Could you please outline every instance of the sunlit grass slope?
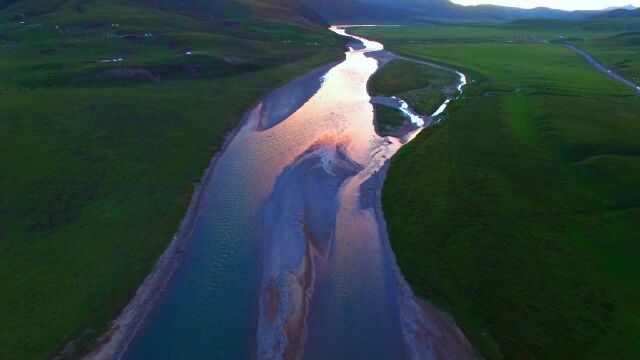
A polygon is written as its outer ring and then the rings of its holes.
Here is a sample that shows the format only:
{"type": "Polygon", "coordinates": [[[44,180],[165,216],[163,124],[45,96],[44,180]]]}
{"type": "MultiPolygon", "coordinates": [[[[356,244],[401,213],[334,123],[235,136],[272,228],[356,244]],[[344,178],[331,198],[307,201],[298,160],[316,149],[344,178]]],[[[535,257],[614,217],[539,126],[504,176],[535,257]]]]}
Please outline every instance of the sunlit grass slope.
{"type": "Polygon", "coordinates": [[[319,65],[341,58],[342,50],[335,37],[322,26],[283,6],[229,2],[228,13],[202,10],[151,1],[1,1],[0,20],[0,265],[0,359],[44,359],[56,355],[72,338],[80,355],[119,313],[170,240],[186,210],[195,184],[220,146],[225,133],[239,123],[244,111],[270,89],[319,65]]]}
{"type": "Polygon", "coordinates": [[[467,73],[470,80],[462,98],[453,102],[443,123],[424,132],[394,156],[383,192],[384,211],[392,244],[401,268],[415,291],[448,310],[484,357],[514,359],[631,359],[640,357],[640,264],[637,260],[640,248],[640,102],[629,89],[591,68],[583,59],[561,46],[532,39],[512,42],[512,35],[455,28],[447,42],[447,29],[422,28],[359,29],[357,33],[383,41],[391,51],[407,56],[449,64],[467,73]]]}

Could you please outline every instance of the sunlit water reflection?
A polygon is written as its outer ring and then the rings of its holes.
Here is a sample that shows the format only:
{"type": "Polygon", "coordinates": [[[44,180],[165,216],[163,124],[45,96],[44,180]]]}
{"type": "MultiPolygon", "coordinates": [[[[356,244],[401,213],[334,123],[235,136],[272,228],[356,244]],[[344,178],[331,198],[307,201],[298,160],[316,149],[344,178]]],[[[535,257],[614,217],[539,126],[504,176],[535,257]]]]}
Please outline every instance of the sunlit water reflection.
{"type": "MultiPolygon", "coordinates": [[[[260,130],[261,105],[257,106],[216,163],[211,177],[205,185],[201,208],[182,261],[162,300],[153,311],[125,357],[132,359],[166,359],[279,357],[304,355],[306,359],[385,359],[407,357],[407,347],[401,322],[402,282],[373,210],[361,206],[361,187],[402,145],[396,138],[377,136],[373,123],[373,108],[366,90],[366,82],[378,68],[378,61],[364,54],[384,48],[379,43],[360,38],[365,49],[347,51],[345,60],[328,71],[319,90],[293,114],[268,129],[260,130]]],[[[336,33],[345,34],[342,28],[332,28],[336,33]]]]}

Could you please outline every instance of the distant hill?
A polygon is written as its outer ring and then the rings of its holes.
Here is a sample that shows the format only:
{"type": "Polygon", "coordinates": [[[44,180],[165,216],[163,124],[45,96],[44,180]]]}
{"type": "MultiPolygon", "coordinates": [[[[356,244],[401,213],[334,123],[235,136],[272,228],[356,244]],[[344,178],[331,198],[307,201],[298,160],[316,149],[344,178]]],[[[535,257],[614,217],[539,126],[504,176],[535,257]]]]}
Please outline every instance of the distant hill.
{"type": "Polygon", "coordinates": [[[638,8],[630,4],[629,4],[625,6],[614,6],[603,9],[601,10],[604,11],[610,11],[618,9],[634,10],[638,8]]]}
{"type": "Polygon", "coordinates": [[[610,19],[625,18],[640,17],[640,9],[635,9],[631,10],[624,8],[620,8],[603,13],[594,15],[590,18],[597,19],[610,19]]]}
{"type": "Polygon", "coordinates": [[[166,8],[187,12],[199,17],[222,20],[230,22],[246,20],[248,18],[254,17],[292,23],[313,23],[327,25],[323,18],[306,5],[297,0],[131,0],[133,1],[155,7],[166,8]]]}
{"type": "Polygon", "coordinates": [[[477,21],[487,20],[494,21],[506,21],[527,18],[570,19],[584,19],[599,13],[598,11],[565,11],[547,8],[524,9],[520,8],[491,5],[464,6],[456,4],[448,0],[311,0],[302,0],[328,20],[335,22],[345,22],[366,19],[373,21],[380,20],[389,22],[398,21],[407,22],[439,19],[450,20],[477,21]]]}
{"type": "Polygon", "coordinates": [[[358,23],[375,22],[400,22],[406,20],[408,15],[405,9],[399,9],[387,6],[368,3],[357,0],[300,0],[313,9],[329,22],[339,23],[360,22],[358,23]]]}
{"type": "MultiPolygon", "coordinates": [[[[328,26],[322,17],[308,6],[298,0],[127,0],[122,3],[141,4],[162,10],[175,11],[204,20],[229,24],[254,19],[271,20],[285,23],[328,26]]],[[[54,12],[64,6],[74,6],[82,9],[83,1],[57,0],[0,0],[0,9],[7,9],[21,16],[28,17],[54,12]]]]}

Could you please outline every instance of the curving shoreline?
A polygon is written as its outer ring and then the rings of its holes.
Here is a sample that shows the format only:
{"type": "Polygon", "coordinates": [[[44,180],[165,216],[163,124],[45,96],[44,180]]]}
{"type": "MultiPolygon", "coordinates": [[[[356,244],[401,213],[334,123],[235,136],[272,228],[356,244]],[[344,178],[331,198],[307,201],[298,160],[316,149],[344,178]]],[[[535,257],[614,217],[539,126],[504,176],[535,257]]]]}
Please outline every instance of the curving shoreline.
{"type": "Polygon", "coordinates": [[[138,288],[134,296],[121,313],[112,323],[108,331],[97,340],[97,345],[89,354],[85,355],[83,359],[109,360],[120,359],[124,356],[129,345],[137,333],[142,327],[147,316],[161,298],[167,286],[179,264],[194,224],[200,212],[204,189],[212,174],[217,161],[232,140],[249,121],[251,112],[256,110],[250,110],[236,127],[226,134],[223,145],[212,158],[201,179],[194,189],[191,202],[184,218],[175,234],[167,247],[143,282],[138,288]]]}
{"type": "MultiPolygon", "coordinates": [[[[314,258],[329,256],[320,254],[321,242],[332,243],[336,225],[325,221],[324,216],[345,180],[359,171],[348,166],[341,170],[335,167],[339,159],[351,160],[341,152],[338,145],[336,154],[326,156],[322,153],[324,145],[309,150],[298,159],[308,160],[306,165],[295,161],[278,176],[276,187],[282,180],[286,189],[295,188],[297,192],[312,192],[303,196],[303,201],[288,198],[288,191],[274,191],[270,201],[275,201],[275,209],[282,209],[281,202],[289,206],[302,206],[303,219],[293,226],[293,242],[301,230],[301,239],[308,244],[304,252],[289,251],[290,259],[281,260],[282,246],[280,231],[291,231],[277,227],[288,222],[276,219],[269,221],[272,240],[267,236],[265,244],[277,254],[275,263],[263,260],[263,288],[260,292],[260,312],[257,356],[268,358],[298,358],[303,354],[306,337],[306,320],[316,276],[314,258]],[[317,176],[303,181],[310,169],[318,169],[318,165],[332,178],[327,180],[317,176]],[[321,197],[328,207],[316,214],[316,208],[307,206],[307,202],[321,197]],[[316,193],[317,182],[324,183],[327,188],[337,192],[332,195],[316,193]]],[[[309,100],[316,85],[325,74],[330,64],[321,67],[274,90],[261,99],[255,107],[247,112],[238,126],[227,135],[223,146],[212,159],[200,183],[194,191],[193,200],[178,231],[165,251],[123,312],[113,323],[109,331],[101,337],[99,344],[86,358],[91,359],[118,359],[123,357],[134,338],[144,326],[150,312],[162,298],[167,287],[180,262],[197,218],[201,215],[204,190],[210,182],[218,161],[238,135],[270,130],[309,100]],[[268,107],[272,103],[281,104],[281,95],[301,88],[306,90],[284,109],[268,107]]],[[[380,196],[389,159],[381,153],[380,163],[370,164],[364,182],[358,185],[360,194],[372,194],[369,204],[375,215],[384,261],[388,264],[399,290],[398,296],[402,334],[409,355],[413,358],[444,358],[456,353],[458,358],[470,357],[472,353],[466,340],[454,323],[438,310],[416,298],[400,272],[387,237],[380,196]]],[[[271,210],[270,215],[280,217],[279,213],[271,210]]]]}
{"type": "Polygon", "coordinates": [[[316,93],[320,89],[324,75],[339,62],[335,61],[317,68],[293,80],[284,86],[275,89],[262,98],[261,103],[264,104],[260,112],[260,118],[257,125],[257,130],[262,131],[266,130],[276,125],[290,116],[316,93]]]}
{"type": "MultiPolygon", "coordinates": [[[[382,192],[385,178],[392,159],[385,160],[384,165],[360,186],[360,205],[362,209],[370,209],[375,216],[385,253],[399,284],[401,295],[400,299],[401,303],[400,307],[402,323],[401,328],[410,359],[471,359],[476,356],[473,347],[457,325],[451,315],[435,306],[428,301],[417,297],[406,280],[395,257],[388,234],[382,206],[382,192]]],[[[412,123],[403,125],[393,136],[400,138],[405,142],[412,140],[417,133],[437,123],[439,115],[443,113],[450,102],[455,97],[449,94],[446,99],[433,114],[424,116],[417,114],[401,99],[394,97],[373,97],[371,103],[378,103],[397,108],[408,114],[412,123]],[[417,124],[414,118],[422,119],[422,124],[417,124]]],[[[440,65],[396,55],[384,49],[367,55],[377,59],[382,67],[393,60],[405,60],[432,67],[456,74],[459,78],[456,87],[459,97],[462,89],[467,83],[465,75],[453,69],[440,65]]]]}
{"type": "Polygon", "coordinates": [[[475,353],[471,344],[462,332],[451,315],[435,306],[428,301],[417,297],[414,293],[405,279],[395,257],[388,234],[382,206],[382,194],[383,184],[392,159],[388,159],[380,170],[371,176],[361,187],[361,205],[363,209],[372,209],[377,221],[385,252],[388,257],[400,285],[402,306],[400,308],[402,312],[402,330],[406,345],[411,359],[471,359],[475,357],[475,353]]]}
{"type": "Polygon", "coordinates": [[[237,135],[247,126],[258,128],[267,124],[275,125],[278,121],[287,117],[290,110],[280,113],[271,113],[263,114],[262,108],[269,100],[272,93],[286,92],[290,89],[306,89],[292,102],[300,106],[314,94],[315,85],[328,69],[334,66],[337,62],[332,62],[317,67],[306,74],[270,91],[243,115],[243,119],[231,130],[226,134],[223,144],[213,156],[200,181],[195,187],[192,195],[190,204],[177,232],[173,236],[171,241],[150,272],[136,291],[134,296],[104,334],[97,341],[92,351],[85,355],[82,359],[93,360],[111,360],[122,359],[136,335],[144,325],[146,318],[163,296],[167,286],[180,263],[184,250],[188,243],[189,236],[193,230],[195,221],[200,214],[204,191],[212,176],[216,165],[219,159],[237,135]]]}

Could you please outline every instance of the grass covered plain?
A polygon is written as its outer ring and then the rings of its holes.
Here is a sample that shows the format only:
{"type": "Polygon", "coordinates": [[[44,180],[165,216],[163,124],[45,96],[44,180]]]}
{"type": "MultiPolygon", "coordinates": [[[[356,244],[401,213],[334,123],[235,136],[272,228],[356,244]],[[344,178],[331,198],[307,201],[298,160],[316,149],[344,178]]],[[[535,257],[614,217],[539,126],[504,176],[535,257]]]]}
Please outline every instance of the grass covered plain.
{"type": "Polygon", "coordinates": [[[403,113],[398,109],[378,104],[373,104],[375,116],[375,121],[376,131],[380,134],[386,136],[392,134],[406,122],[404,121],[408,121],[403,113]]]}
{"type": "Polygon", "coordinates": [[[640,84],[640,31],[628,32],[601,38],[590,39],[580,42],[574,44],[592,55],[611,69],[637,84],[640,84]]]}
{"type": "Polygon", "coordinates": [[[246,109],[272,88],[329,61],[341,59],[343,51],[333,35],[323,27],[268,3],[235,2],[224,9],[233,14],[230,25],[221,18],[204,19],[184,8],[154,7],[131,1],[24,1],[0,3],[0,164],[0,300],[0,359],[40,359],[53,357],[73,338],[79,354],[86,350],[128,302],[177,229],[187,208],[194,186],[223,141],[224,134],[238,123],[246,109]],[[262,16],[263,11],[280,17],[262,16]]]}
{"type": "MultiPolygon", "coordinates": [[[[494,359],[598,359],[605,358],[632,359],[640,357],[640,266],[640,175],[640,103],[631,90],[589,67],[584,60],[559,44],[515,40],[509,31],[493,26],[491,35],[457,26],[448,39],[449,28],[360,28],[356,33],[383,41],[388,49],[401,55],[448,64],[465,72],[470,78],[462,97],[450,105],[445,121],[421,134],[394,157],[383,190],[383,205],[393,249],[404,274],[416,293],[429,299],[449,311],[483,357],[494,359]]],[[[600,37],[613,36],[608,29],[600,37]]],[[[588,35],[597,40],[597,31],[588,35]]],[[[522,30],[533,34],[536,28],[522,30]]],[[[549,37],[560,37],[559,31],[549,37]]]]}

